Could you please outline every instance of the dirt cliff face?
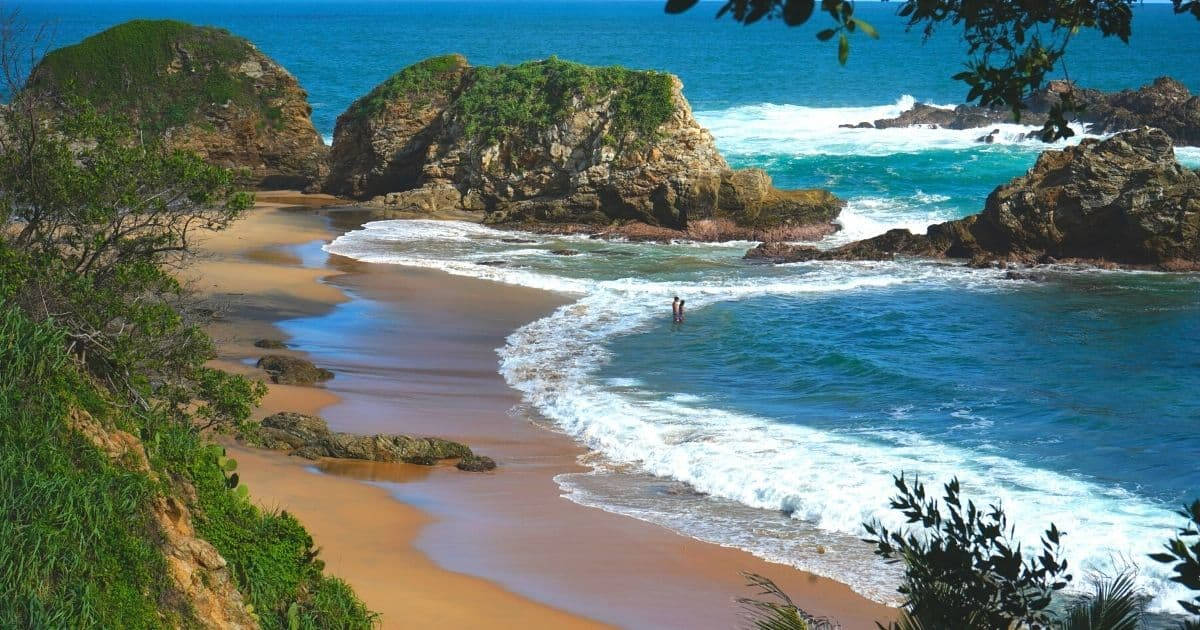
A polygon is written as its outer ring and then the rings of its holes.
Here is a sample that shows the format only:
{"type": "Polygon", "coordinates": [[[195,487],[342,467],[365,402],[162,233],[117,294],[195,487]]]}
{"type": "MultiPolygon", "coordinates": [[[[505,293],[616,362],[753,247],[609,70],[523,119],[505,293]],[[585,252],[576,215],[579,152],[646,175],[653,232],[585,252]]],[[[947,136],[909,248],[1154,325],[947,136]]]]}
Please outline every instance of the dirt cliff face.
{"type": "Polygon", "coordinates": [[[254,181],[266,187],[301,187],[323,176],[326,149],[312,122],[306,93],[291,74],[244,39],[219,29],[165,20],[137,20],[118,25],[73,45],[50,52],[33,73],[26,89],[41,91],[62,104],[81,97],[102,111],[129,117],[144,134],[161,137],[169,148],[194,151],[215,164],[248,170],[254,181]]]}
{"type": "Polygon", "coordinates": [[[991,192],[981,214],[932,226],[925,235],[914,235],[903,229],[827,251],[773,243],[754,248],[747,257],[778,261],[888,259],[896,255],[966,258],[983,265],[995,261],[1033,263],[1059,258],[1176,270],[1200,270],[1200,174],[1177,163],[1170,137],[1162,130],[1146,128],[1118,134],[1106,140],[1087,139],[1077,146],[1043,152],[1032,170],[991,192]]]}
{"type": "Polygon", "coordinates": [[[717,150],[711,134],[696,122],[677,78],[670,75],[617,68],[595,68],[553,59],[510,67],[470,67],[460,55],[433,58],[402,70],[339,116],[326,191],[354,196],[384,207],[431,213],[453,210],[479,211],[492,223],[605,225],[627,221],[685,230],[691,220],[724,219],[755,229],[828,223],[839,213],[842,203],[826,191],[781,191],[759,170],[732,171],[717,150]]]}

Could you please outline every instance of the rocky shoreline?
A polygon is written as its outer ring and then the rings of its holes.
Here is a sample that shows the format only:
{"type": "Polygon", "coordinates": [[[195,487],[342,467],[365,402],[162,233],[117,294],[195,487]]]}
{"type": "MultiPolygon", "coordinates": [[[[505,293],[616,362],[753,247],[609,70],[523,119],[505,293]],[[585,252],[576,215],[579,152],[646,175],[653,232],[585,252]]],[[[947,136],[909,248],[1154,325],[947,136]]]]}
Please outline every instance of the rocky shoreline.
{"type": "MultiPolygon", "coordinates": [[[[1088,133],[1103,135],[1144,127],[1154,127],[1163,130],[1177,146],[1200,146],[1200,96],[1192,95],[1185,85],[1169,77],[1159,77],[1151,83],[1136,89],[1110,93],[1079,87],[1067,81],[1055,80],[1025,101],[1020,121],[1022,125],[1041,126],[1046,123],[1048,111],[1068,94],[1081,109],[1075,113],[1075,122],[1082,123],[1088,133]]],[[[881,129],[911,127],[945,128],[954,130],[983,129],[996,125],[1015,123],[1011,110],[962,105],[952,108],[945,108],[917,102],[913,107],[892,118],[840,125],[845,128],[870,128],[881,129]]],[[[979,136],[978,142],[994,143],[997,130],[979,136]]],[[[1036,134],[1029,134],[1031,140],[1037,140],[1036,134]]]]}
{"type": "Polygon", "coordinates": [[[766,242],[747,252],[746,259],[780,263],[820,260],[890,260],[897,257],[968,259],[973,266],[1028,265],[1069,262],[1171,271],[1200,271],[1200,174],[1177,163],[1171,138],[1159,129],[1144,128],[1117,134],[1106,140],[1087,139],[1077,146],[1044,152],[1030,171],[991,192],[982,213],[932,226],[922,235],[899,229],[829,250],[777,242],[766,242]]]}

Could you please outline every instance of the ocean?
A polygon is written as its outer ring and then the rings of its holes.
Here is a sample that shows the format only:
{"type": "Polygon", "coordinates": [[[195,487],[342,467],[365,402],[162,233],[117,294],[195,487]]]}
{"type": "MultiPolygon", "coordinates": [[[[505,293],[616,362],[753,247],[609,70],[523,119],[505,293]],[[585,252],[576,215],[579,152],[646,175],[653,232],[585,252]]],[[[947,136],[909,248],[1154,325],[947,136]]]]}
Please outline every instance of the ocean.
{"type": "MultiPolygon", "coordinates": [[[[1059,526],[1078,583],[1135,565],[1158,610],[1174,611],[1180,590],[1148,556],[1182,523],[1173,511],[1200,493],[1200,276],[1055,268],[1038,281],[1005,279],[1004,272],[933,262],[750,264],[740,258],[751,243],[653,245],[529,235],[530,243],[503,243],[511,233],[463,223],[382,221],[340,237],[327,251],[368,261],[418,266],[566,293],[576,301],[513,332],[498,356],[497,369],[530,405],[529,420],[569,434],[592,449],[591,472],[558,477],[565,497],[838,579],[877,601],[896,602],[897,568],[881,563],[860,539],[864,520],[900,521],[888,507],[893,474],[917,475],[935,487],[957,475],[970,499],[1003,504],[1020,538],[1032,544],[1051,521],[1059,526]],[[668,310],[673,294],[688,301],[687,322],[674,326],[668,310]],[[576,257],[551,255],[560,246],[581,251],[576,257]]],[[[27,2],[22,12],[28,21],[52,20],[57,43],[66,44],[131,17],[168,17],[221,26],[248,38],[294,73],[309,92],[318,131],[331,138],[337,114],[389,74],[429,55],[460,51],[476,64],[510,63],[553,55],[577,61],[658,69],[680,75],[694,110],[733,166],[762,166],[784,187],[827,186],[849,203],[828,246],[899,227],[913,229],[978,212],[991,189],[1028,169],[1045,145],[1016,140],[1027,128],[1005,125],[996,144],[978,144],[981,131],[840,129],[837,125],[895,115],[915,101],[959,103],[966,89],[948,78],[962,68],[963,46],[949,29],[924,42],[894,15],[897,5],[860,3],[857,13],[879,28],[880,41],[855,38],[848,65],[839,67],[834,47],[814,40],[822,18],[795,30],[774,23],[745,27],[711,18],[719,4],[702,3],[685,16],[665,16],[659,2],[408,2],[312,0],[300,2],[27,2]]],[[[1200,24],[1152,4],[1136,7],[1132,44],[1081,35],[1067,61],[1071,76],[1085,86],[1108,89],[1134,88],[1166,73],[1200,92],[1200,24]]],[[[1183,148],[1179,159],[1200,168],[1200,149],[1183,148]]]]}

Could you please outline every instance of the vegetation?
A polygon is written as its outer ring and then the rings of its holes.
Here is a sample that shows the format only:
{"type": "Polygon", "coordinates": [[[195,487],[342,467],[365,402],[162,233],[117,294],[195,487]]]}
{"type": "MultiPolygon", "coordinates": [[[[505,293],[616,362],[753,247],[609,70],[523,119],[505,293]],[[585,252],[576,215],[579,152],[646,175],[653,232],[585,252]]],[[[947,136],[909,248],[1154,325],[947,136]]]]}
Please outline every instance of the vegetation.
{"type": "Polygon", "coordinates": [[[619,145],[629,138],[650,138],[674,111],[672,80],[668,74],[646,71],[637,71],[617,66],[596,67],[564,61],[553,57],[542,61],[528,62],[515,66],[480,67],[474,69],[473,78],[456,101],[457,111],[469,135],[484,143],[493,143],[504,139],[521,138],[559,122],[573,111],[609,98],[611,132],[608,141],[619,145]]]}
{"type": "Polygon", "coordinates": [[[50,323],[35,323],[6,301],[0,304],[0,412],[0,512],[0,628],[115,627],[141,628],[173,624],[185,610],[161,620],[159,602],[166,599],[165,561],[154,543],[153,526],[146,509],[156,490],[149,477],[114,465],[81,436],[69,430],[66,419],[73,407],[101,416],[109,412],[101,397],[72,366],[63,331],[50,323]]]}
{"type": "MultiPolygon", "coordinates": [[[[158,142],[141,142],[130,125],[78,99],[48,104],[39,90],[20,91],[14,68],[6,66],[7,92],[18,96],[0,111],[0,329],[0,545],[0,627],[189,627],[197,621],[179,587],[166,576],[163,540],[151,508],[158,497],[180,497],[192,513],[197,534],[212,543],[228,563],[235,585],[266,628],[367,628],[375,620],[345,584],[325,576],[310,537],[290,515],[265,513],[250,503],[230,460],[208,441],[206,430],[230,431],[242,426],[265,389],[262,384],[206,367],[214,346],[201,327],[205,311],[172,273],[189,260],[198,231],[223,229],[243,215],[254,199],[236,186],[233,174],[189,154],[166,151],[158,142]],[[149,472],[127,458],[115,462],[72,427],[69,419],[85,412],[108,431],[122,430],[140,438],[149,460],[149,472]],[[43,116],[53,104],[54,118],[43,116]]],[[[21,59],[10,29],[0,30],[0,60],[21,59]]]]}
{"type": "Polygon", "coordinates": [[[349,111],[356,116],[373,116],[385,110],[389,103],[402,99],[410,101],[419,108],[430,103],[435,95],[447,95],[457,87],[461,77],[461,71],[467,67],[467,60],[457,53],[429,58],[410,66],[394,74],[376,87],[369,93],[352,104],[349,111]]]}
{"type": "MultiPolygon", "coordinates": [[[[1159,562],[1173,565],[1174,575],[1171,579],[1195,591],[1200,591],[1200,499],[1180,510],[1179,514],[1185,519],[1185,525],[1180,528],[1176,537],[1165,544],[1166,552],[1150,556],[1159,562]]],[[[1180,601],[1179,604],[1190,614],[1200,616],[1200,593],[1189,601],[1180,601]]],[[[1185,626],[1192,630],[1200,629],[1200,619],[1196,619],[1185,626]]]]}
{"type": "Polygon", "coordinates": [[[1066,587],[1071,580],[1066,561],[1059,558],[1061,532],[1052,524],[1042,536],[1042,553],[1026,560],[1019,545],[1012,540],[1012,530],[1001,507],[994,505],[983,511],[969,501],[963,506],[957,479],[946,484],[943,501],[928,497],[920,481],[910,485],[902,475],[894,480],[900,494],[891,500],[891,507],[901,512],[909,523],[921,523],[921,533],[890,531],[878,522],[865,526],[880,557],[905,562],[905,579],[898,591],[906,597],[905,616],[898,628],[929,628],[952,627],[986,629],[1016,627],[1047,627],[1051,618],[1049,608],[1054,593],[1066,587]]]}
{"type": "MultiPolygon", "coordinates": [[[[930,498],[923,483],[895,478],[899,493],[890,503],[911,524],[921,524],[917,531],[891,531],[876,522],[865,525],[878,555],[905,566],[905,577],[898,591],[905,596],[899,619],[880,630],[987,630],[1018,628],[1057,630],[1133,630],[1146,627],[1148,596],[1137,589],[1131,569],[1109,578],[1098,578],[1090,595],[1069,597],[1060,593],[1072,579],[1060,554],[1059,540],[1065,535],[1052,524],[1044,533],[1040,551],[1027,555],[1013,539],[1013,531],[999,505],[981,511],[969,500],[964,507],[957,479],[945,484],[943,499],[930,498]]],[[[767,578],[749,574],[750,584],[770,599],[742,599],[756,628],[767,630],[805,630],[835,626],[830,620],[818,619],[799,609],[767,578]]],[[[1150,556],[1157,561],[1174,565],[1172,580],[1200,592],[1200,500],[1179,511],[1187,521],[1176,537],[1166,544],[1166,552],[1150,556]]],[[[1200,616],[1200,594],[1191,599],[1178,602],[1188,614],[1200,616]]],[[[1180,627],[1189,630],[1200,628],[1200,617],[1182,620],[1180,627]]]]}
{"type": "Polygon", "coordinates": [[[203,120],[203,109],[231,102],[258,110],[271,125],[280,125],[280,111],[270,103],[275,95],[255,91],[252,79],[231,70],[232,65],[248,58],[254,50],[249,42],[218,28],[198,27],[172,20],[134,20],[113,27],[73,45],[49,52],[31,75],[27,89],[49,92],[61,98],[86,100],[102,111],[120,112],[134,117],[143,130],[155,132],[203,120]]]}
{"type": "MultiPolygon", "coordinates": [[[[1030,2],[1014,2],[1006,0],[902,0],[897,13],[908,20],[909,29],[918,28],[927,39],[942,26],[961,27],[966,50],[966,70],[953,76],[970,87],[966,101],[1011,109],[1017,121],[1027,99],[1040,89],[1051,73],[1060,71],[1069,78],[1064,57],[1071,40],[1081,31],[1094,31],[1105,37],[1114,36],[1127,43],[1132,32],[1133,8],[1140,0],[1049,0],[1030,2]]],[[[726,0],[717,13],[717,18],[727,15],[746,25],[765,19],[781,19],[788,27],[806,24],[817,10],[817,0],[726,0]]],[[[879,37],[874,27],[854,15],[854,0],[820,0],[820,10],[831,18],[832,26],[816,33],[822,42],[837,38],[839,63],[846,64],[850,48],[849,37],[860,32],[872,38],[879,37]]],[[[1052,110],[1040,137],[1047,141],[1073,136],[1067,119],[1082,108],[1069,93],[1052,110]]],[[[1200,0],[1172,0],[1175,12],[1200,19],[1200,0]]],[[[690,10],[699,0],[666,0],[665,9],[669,14],[690,10]]]]}

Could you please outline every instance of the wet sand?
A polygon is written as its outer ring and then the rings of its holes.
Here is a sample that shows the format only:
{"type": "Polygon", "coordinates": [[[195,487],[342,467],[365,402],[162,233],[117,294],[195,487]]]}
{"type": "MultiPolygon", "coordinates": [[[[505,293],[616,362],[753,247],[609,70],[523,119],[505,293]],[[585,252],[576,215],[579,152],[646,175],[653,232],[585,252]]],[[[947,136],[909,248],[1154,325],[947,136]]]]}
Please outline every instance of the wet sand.
{"type": "Polygon", "coordinates": [[[467,474],[444,465],[430,468],[327,460],[316,465],[272,453],[234,447],[244,479],[257,501],[295,513],[312,531],[331,571],[351,583],[370,607],[383,613],[384,627],[483,624],[505,627],[575,627],[597,622],[637,628],[729,628],[742,623],[734,598],[751,594],[738,571],[760,572],[776,580],[803,609],[838,619],[845,628],[869,628],[892,611],[859,597],[844,585],[761,560],[746,553],[696,541],[648,523],[577,505],[560,497],[554,475],[585,470],[576,460],[585,452],[565,436],[533,425],[534,415],[496,372],[496,350],[511,331],[569,301],[570,297],[423,270],[361,263],[321,253],[320,244],[336,235],[339,213],[283,209],[291,200],[280,195],[279,204],[261,203],[248,220],[207,243],[214,256],[196,269],[204,287],[228,300],[228,314],[212,331],[220,340],[221,366],[255,373],[246,361],[265,353],[251,344],[260,337],[281,338],[338,376],[321,388],[273,387],[259,415],[285,410],[320,413],[336,431],[427,433],[461,440],[501,463],[495,474],[467,474]]]}

